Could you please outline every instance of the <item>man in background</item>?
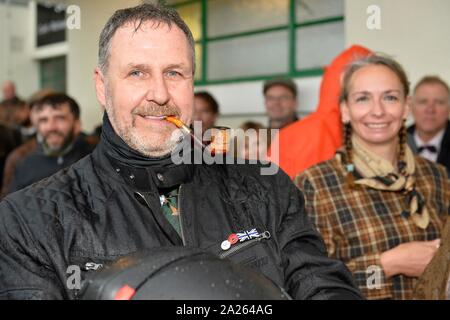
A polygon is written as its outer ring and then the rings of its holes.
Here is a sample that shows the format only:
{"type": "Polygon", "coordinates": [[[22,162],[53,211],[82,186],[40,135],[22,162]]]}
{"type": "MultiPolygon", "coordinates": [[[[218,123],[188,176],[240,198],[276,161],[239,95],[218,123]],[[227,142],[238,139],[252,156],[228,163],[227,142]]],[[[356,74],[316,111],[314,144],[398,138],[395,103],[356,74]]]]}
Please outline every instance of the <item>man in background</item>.
{"type": "Polygon", "coordinates": [[[290,79],[275,79],[265,82],[263,89],[266,113],[269,119],[269,129],[280,129],[298,120],[297,114],[296,113],[298,105],[297,96],[298,92],[296,84],[290,79]]]}
{"type": "Polygon", "coordinates": [[[414,89],[412,103],[412,114],[416,123],[408,129],[408,142],[414,153],[419,155],[431,161],[444,165],[450,174],[450,130],[449,126],[450,104],[450,94],[449,85],[437,76],[426,76],[420,80],[414,89]]]}
{"type": "Polygon", "coordinates": [[[204,91],[194,93],[194,106],[193,121],[201,121],[203,133],[207,130],[215,126],[219,113],[219,105],[215,98],[208,92],[204,91]]]}
{"type": "Polygon", "coordinates": [[[47,89],[43,89],[38,91],[31,96],[28,101],[28,105],[30,109],[30,120],[31,126],[29,129],[29,137],[24,141],[18,131],[17,133],[22,140],[17,142],[20,145],[10,152],[6,159],[2,173],[2,188],[0,198],[1,199],[8,194],[11,186],[12,179],[18,163],[22,162],[23,159],[36,150],[38,144],[37,142],[38,138],[42,141],[41,137],[38,137],[36,130],[37,125],[36,110],[35,106],[39,103],[41,99],[50,94],[55,93],[51,90],[47,89]]]}
{"type": "Polygon", "coordinates": [[[55,93],[45,97],[38,103],[34,105],[34,111],[36,114],[36,120],[37,134],[41,138],[35,150],[26,156],[17,166],[14,172],[10,187],[7,193],[14,192],[42,179],[52,175],[58,171],[74,163],[88,154],[92,151],[93,147],[80,135],[81,125],[79,117],[80,113],[79,107],[75,100],[64,94],[55,93]]]}
{"type": "Polygon", "coordinates": [[[8,100],[19,100],[16,93],[16,88],[14,82],[8,80],[4,82],[2,87],[3,101],[8,100]]]}

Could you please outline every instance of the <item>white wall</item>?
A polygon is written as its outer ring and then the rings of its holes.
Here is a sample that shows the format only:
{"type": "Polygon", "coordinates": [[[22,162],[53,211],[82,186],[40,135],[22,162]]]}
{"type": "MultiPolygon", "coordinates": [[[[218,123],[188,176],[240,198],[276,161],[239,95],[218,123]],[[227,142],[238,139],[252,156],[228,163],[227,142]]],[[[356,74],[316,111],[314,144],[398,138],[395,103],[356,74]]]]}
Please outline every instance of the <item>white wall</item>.
{"type": "MultiPolygon", "coordinates": [[[[21,98],[25,99],[38,89],[39,82],[38,63],[33,59],[31,23],[29,23],[32,19],[32,13],[27,6],[15,5],[11,5],[8,7],[4,4],[0,4],[0,85],[6,80],[13,80],[16,84],[17,93],[21,98]]],[[[0,99],[4,99],[1,95],[0,99]]]]}
{"type": "Polygon", "coordinates": [[[361,44],[375,51],[380,51],[391,55],[403,65],[407,72],[413,85],[424,75],[433,74],[440,76],[450,84],[450,0],[346,0],[345,14],[346,18],[346,39],[347,45],[354,44],[361,44]],[[369,5],[378,5],[381,10],[381,30],[369,30],[366,26],[367,15],[366,10],[369,5]]]}

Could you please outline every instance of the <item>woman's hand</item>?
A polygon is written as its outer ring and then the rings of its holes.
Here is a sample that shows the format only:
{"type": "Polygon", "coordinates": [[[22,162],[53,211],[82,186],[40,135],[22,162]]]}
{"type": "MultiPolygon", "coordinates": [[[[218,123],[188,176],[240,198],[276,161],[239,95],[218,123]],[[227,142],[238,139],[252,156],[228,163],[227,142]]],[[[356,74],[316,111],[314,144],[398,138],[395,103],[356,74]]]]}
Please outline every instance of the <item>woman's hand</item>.
{"type": "Polygon", "coordinates": [[[380,261],[385,274],[388,278],[398,274],[402,274],[411,277],[419,277],[423,272],[434,256],[438,249],[440,244],[440,239],[436,239],[432,241],[420,241],[401,244],[396,247],[381,254],[380,261]]]}

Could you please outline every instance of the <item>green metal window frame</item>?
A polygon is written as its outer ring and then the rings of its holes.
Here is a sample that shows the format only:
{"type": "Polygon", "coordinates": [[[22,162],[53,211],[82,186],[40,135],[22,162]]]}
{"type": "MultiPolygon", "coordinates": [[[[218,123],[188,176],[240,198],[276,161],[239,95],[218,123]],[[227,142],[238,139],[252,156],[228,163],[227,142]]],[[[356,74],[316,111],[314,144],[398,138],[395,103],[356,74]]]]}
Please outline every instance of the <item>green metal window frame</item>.
{"type": "Polygon", "coordinates": [[[207,27],[208,23],[208,0],[188,0],[171,5],[176,9],[191,4],[201,3],[201,38],[194,43],[202,47],[201,73],[201,79],[195,81],[195,85],[202,85],[221,84],[234,83],[265,80],[276,77],[286,77],[295,78],[317,76],[323,75],[323,68],[318,68],[298,70],[296,61],[297,47],[297,42],[296,31],[300,28],[316,25],[320,25],[344,21],[344,16],[336,16],[323,19],[312,20],[304,23],[297,23],[296,8],[296,0],[289,0],[289,15],[288,24],[242,32],[229,34],[213,37],[208,37],[207,27]],[[231,39],[279,31],[288,30],[289,58],[289,69],[287,73],[231,78],[216,80],[208,80],[207,74],[208,66],[208,45],[210,42],[231,39]]]}
{"type": "Polygon", "coordinates": [[[43,59],[39,61],[39,83],[40,89],[52,89],[61,92],[66,92],[67,88],[66,74],[67,72],[67,55],[60,55],[62,56],[57,56],[43,59]],[[48,72],[52,71],[50,75],[48,72]]]}

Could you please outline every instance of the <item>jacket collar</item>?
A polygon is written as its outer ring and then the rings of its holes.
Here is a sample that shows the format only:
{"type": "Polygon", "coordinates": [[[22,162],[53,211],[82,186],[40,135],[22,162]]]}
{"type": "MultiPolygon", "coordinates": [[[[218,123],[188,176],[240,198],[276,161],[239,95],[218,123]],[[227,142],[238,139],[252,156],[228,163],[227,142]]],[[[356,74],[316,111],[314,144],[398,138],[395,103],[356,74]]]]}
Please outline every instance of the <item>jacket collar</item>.
{"type": "Polygon", "coordinates": [[[170,155],[162,158],[150,158],[145,156],[130,148],[114,131],[107,115],[105,111],[103,122],[101,140],[99,144],[97,152],[108,159],[109,165],[115,171],[114,175],[120,176],[122,180],[136,191],[149,192],[157,192],[157,189],[171,188],[191,180],[193,173],[193,165],[185,164],[176,165],[172,161],[170,155]]]}

